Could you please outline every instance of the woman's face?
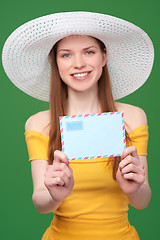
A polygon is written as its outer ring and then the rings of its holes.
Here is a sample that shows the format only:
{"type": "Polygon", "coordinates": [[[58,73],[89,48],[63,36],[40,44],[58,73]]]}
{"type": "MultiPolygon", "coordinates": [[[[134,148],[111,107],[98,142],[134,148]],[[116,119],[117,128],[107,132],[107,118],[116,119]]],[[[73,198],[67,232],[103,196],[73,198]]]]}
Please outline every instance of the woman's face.
{"type": "Polygon", "coordinates": [[[66,83],[68,87],[75,91],[87,91],[93,87],[97,86],[98,81],[102,73],[102,68],[106,62],[106,53],[101,50],[97,40],[92,37],[84,35],[72,35],[64,38],[58,43],[57,48],[57,57],[56,57],[59,73],[62,80],[66,83]]]}

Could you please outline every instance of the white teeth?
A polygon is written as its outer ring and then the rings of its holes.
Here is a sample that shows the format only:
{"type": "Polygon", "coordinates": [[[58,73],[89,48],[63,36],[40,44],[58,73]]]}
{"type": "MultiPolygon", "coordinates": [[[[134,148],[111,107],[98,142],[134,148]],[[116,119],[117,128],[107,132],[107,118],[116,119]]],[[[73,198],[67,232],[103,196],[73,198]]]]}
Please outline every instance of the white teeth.
{"type": "Polygon", "coordinates": [[[78,77],[82,77],[88,75],[90,73],[84,73],[78,74],[80,73],[76,74],[73,74],[73,76],[78,77]]]}

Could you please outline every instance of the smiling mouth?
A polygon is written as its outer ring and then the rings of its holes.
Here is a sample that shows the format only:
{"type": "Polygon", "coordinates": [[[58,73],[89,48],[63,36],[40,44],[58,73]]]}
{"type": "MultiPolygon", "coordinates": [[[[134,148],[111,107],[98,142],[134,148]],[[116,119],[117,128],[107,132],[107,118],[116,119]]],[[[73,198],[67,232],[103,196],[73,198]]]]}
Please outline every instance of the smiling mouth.
{"type": "Polygon", "coordinates": [[[72,76],[77,77],[83,77],[87,76],[90,72],[86,72],[82,73],[78,73],[72,74],[72,76]]]}

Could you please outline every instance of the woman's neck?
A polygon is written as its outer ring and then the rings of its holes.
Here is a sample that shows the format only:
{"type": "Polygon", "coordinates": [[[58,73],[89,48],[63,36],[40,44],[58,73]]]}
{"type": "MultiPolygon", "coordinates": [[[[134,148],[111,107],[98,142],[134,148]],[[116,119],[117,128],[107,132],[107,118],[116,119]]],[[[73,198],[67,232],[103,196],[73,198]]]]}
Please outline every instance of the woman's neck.
{"type": "Polygon", "coordinates": [[[96,86],[96,88],[86,92],[76,92],[71,89],[68,89],[67,109],[67,115],[74,115],[85,114],[89,114],[101,112],[101,108],[100,103],[98,97],[98,89],[96,86]]]}

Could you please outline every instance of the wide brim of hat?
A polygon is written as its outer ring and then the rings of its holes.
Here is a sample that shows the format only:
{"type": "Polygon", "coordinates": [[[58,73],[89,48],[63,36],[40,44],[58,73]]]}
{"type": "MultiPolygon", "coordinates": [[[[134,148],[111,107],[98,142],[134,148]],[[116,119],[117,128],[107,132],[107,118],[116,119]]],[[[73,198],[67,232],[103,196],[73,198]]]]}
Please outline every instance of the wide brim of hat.
{"type": "Polygon", "coordinates": [[[112,84],[113,96],[115,100],[121,98],[130,94],[142,86],[149,76],[153,65],[154,55],[154,50],[152,42],[147,34],[142,29],[131,23],[126,21],[109,15],[87,12],[65,12],[63,13],[55,13],[35,19],[24,24],[15,30],[9,37],[5,43],[2,53],[2,61],[5,72],[11,81],[21,90],[33,97],[45,101],[49,101],[50,83],[50,65],[48,59],[48,54],[56,42],[65,37],[71,35],[87,35],[95,37],[101,40],[105,45],[107,49],[107,63],[112,84]]]}

